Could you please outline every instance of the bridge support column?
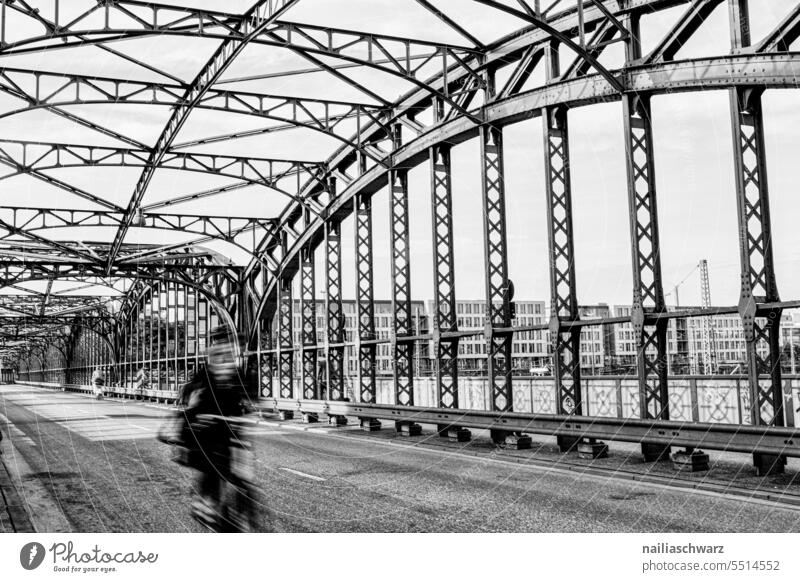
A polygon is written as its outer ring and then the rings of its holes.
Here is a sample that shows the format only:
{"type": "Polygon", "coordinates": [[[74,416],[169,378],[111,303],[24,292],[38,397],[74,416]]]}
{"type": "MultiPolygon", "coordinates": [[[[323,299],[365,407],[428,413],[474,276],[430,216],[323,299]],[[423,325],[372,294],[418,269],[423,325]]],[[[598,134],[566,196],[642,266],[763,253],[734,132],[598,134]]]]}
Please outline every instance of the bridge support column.
{"type": "MultiPolygon", "coordinates": [[[[358,395],[360,402],[376,404],[376,385],[375,370],[376,354],[374,322],[373,287],[373,270],[372,261],[373,253],[372,214],[371,195],[362,193],[355,197],[356,234],[355,249],[356,253],[358,338],[357,344],[358,356],[358,395]]],[[[370,418],[360,418],[362,430],[380,430],[380,422],[370,418]]]]}
{"type": "MultiPolygon", "coordinates": [[[[430,149],[432,209],[432,236],[434,251],[433,271],[435,288],[433,312],[432,316],[434,360],[437,388],[437,404],[439,408],[457,409],[459,405],[458,382],[458,363],[459,339],[457,335],[449,335],[458,331],[456,312],[456,302],[454,269],[451,165],[450,148],[447,144],[438,144],[430,149]]],[[[439,427],[439,436],[462,442],[469,441],[471,437],[470,431],[461,427],[448,425],[439,427]]],[[[436,117],[441,119],[441,111],[436,117]]]]}
{"type": "Polygon", "coordinates": [[[403,170],[394,170],[390,172],[390,192],[392,271],[392,309],[393,315],[392,344],[394,359],[394,375],[395,399],[397,405],[414,406],[413,363],[414,341],[405,338],[414,335],[414,331],[410,292],[410,270],[407,172],[403,170]]]}
{"type": "MultiPolygon", "coordinates": [[[[280,398],[285,399],[293,398],[294,387],[293,378],[294,369],[293,352],[293,335],[292,292],[291,279],[281,278],[278,285],[279,296],[278,303],[278,349],[280,398]]],[[[281,419],[293,418],[293,411],[280,410],[281,419]]]]}
{"type": "Polygon", "coordinates": [[[488,368],[491,407],[495,411],[513,411],[512,388],[512,334],[507,330],[511,325],[511,303],[513,288],[508,277],[507,246],[502,135],[502,131],[496,127],[484,125],[480,129],[484,215],[484,234],[486,277],[486,304],[485,337],[487,342],[488,368]]]}
{"type": "Polygon", "coordinates": [[[319,398],[317,378],[317,350],[315,282],[314,254],[312,248],[304,248],[301,254],[300,276],[301,298],[301,327],[302,373],[301,381],[302,389],[302,398],[311,400],[319,398]]]}
{"type": "MultiPolygon", "coordinates": [[[[623,97],[631,236],[633,243],[632,253],[634,292],[631,319],[637,341],[637,362],[639,381],[639,409],[641,419],[669,420],[669,406],[667,376],[667,320],[657,317],[666,310],[662,283],[654,166],[652,124],[649,96],[641,94],[630,94],[623,97]]],[[[670,446],[643,444],[642,449],[645,462],[669,458],[670,446]]]]}
{"type": "MultiPolygon", "coordinates": [[[[545,163],[547,178],[548,237],[550,256],[551,312],[550,334],[553,345],[553,373],[556,384],[557,413],[565,415],[583,415],[582,387],[581,382],[580,327],[571,325],[580,319],[576,288],[575,264],[573,236],[571,189],[567,110],[561,106],[543,110],[545,163]]],[[[584,454],[596,455],[607,454],[607,446],[577,437],[558,435],[557,440],[560,451],[565,452],[583,448],[584,454]]],[[[548,62],[553,70],[552,75],[557,75],[557,53],[553,46],[549,50],[548,62]]]]}
{"type": "Polygon", "coordinates": [[[260,364],[259,379],[260,377],[260,394],[261,398],[272,398],[274,395],[273,376],[274,372],[274,355],[272,352],[272,336],[270,328],[271,326],[270,322],[262,320],[259,326],[260,364]]]}
{"type": "MultiPolygon", "coordinates": [[[[327,388],[321,397],[335,401],[347,400],[344,388],[344,349],[343,345],[345,322],[343,311],[341,291],[341,244],[340,227],[338,223],[330,222],[325,229],[326,261],[326,314],[327,320],[326,375],[327,388]]],[[[347,424],[346,416],[332,415],[328,418],[331,424],[342,425],[347,424]]],[[[333,199],[335,185],[332,178],[329,188],[333,199]]]]}
{"type": "MultiPolygon", "coordinates": [[[[780,329],[781,309],[766,307],[764,303],[776,303],[780,301],[775,275],[768,189],[766,156],[761,98],[763,87],[737,87],[729,89],[731,113],[740,245],[741,281],[739,311],[744,329],[747,355],[751,422],[756,425],[785,426],[785,414],[781,382],[780,355],[780,329]]],[[[732,50],[742,50],[750,45],[750,20],[747,0],[729,0],[732,50]]],[[[754,453],[755,473],[759,475],[784,472],[786,457],[754,453]]]]}

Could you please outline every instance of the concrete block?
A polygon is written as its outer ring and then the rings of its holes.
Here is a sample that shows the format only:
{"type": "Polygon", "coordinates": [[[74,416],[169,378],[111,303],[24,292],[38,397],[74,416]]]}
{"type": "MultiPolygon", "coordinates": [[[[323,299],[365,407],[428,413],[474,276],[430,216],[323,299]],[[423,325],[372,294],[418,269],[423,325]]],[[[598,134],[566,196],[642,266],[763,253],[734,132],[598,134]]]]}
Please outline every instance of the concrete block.
{"type": "Polygon", "coordinates": [[[471,439],[471,431],[465,428],[461,427],[451,427],[447,432],[447,436],[449,440],[456,442],[469,442],[471,439]]]}
{"type": "Polygon", "coordinates": [[[559,449],[562,453],[571,452],[575,450],[581,441],[581,437],[569,436],[563,436],[559,435],[557,438],[557,444],[559,449]]]}
{"type": "Polygon", "coordinates": [[[381,428],[381,424],[379,420],[372,418],[361,418],[360,423],[361,429],[368,432],[379,431],[381,428]]]}
{"type": "Polygon", "coordinates": [[[778,455],[762,453],[753,453],[754,471],[755,475],[760,476],[766,476],[784,473],[787,461],[787,457],[783,455],[778,455]]]}
{"type": "Polygon", "coordinates": [[[519,450],[530,449],[532,446],[532,440],[530,436],[526,435],[520,435],[511,433],[513,434],[507,434],[504,441],[506,448],[519,450]]]}
{"type": "Polygon", "coordinates": [[[642,443],[641,448],[644,462],[655,462],[663,460],[669,460],[670,458],[671,447],[668,445],[642,443]]]}
{"type": "Polygon", "coordinates": [[[592,439],[578,442],[576,449],[577,448],[578,457],[585,459],[589,459],[608,458],[608,444],[592,439]]]}
{"type": "Polygon", "coordinates": [[[399,435],[408,437],[421,435],[422,432],[421,427],[419,424],[408,422],[401,423],[396,423],[396,429],[399,435]]]}
{"type": "Polygon", "coordinates": [[[679,451],[671,455],[673,463],[674,469],[681,471],[697,472],[709,470],[709,455],[700,450],[687,450],[683,451],[679,451]]]}

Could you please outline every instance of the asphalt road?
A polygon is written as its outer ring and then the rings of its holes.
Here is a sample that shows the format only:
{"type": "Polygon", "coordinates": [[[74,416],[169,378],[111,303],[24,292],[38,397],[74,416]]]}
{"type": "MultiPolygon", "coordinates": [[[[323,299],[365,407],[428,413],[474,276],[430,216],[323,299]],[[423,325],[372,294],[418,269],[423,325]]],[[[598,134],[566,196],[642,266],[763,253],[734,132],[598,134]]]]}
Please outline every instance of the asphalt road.
{"type": "MultiPolygon", "coordinates": [[[[483,456],[468,456],[449,451],[397,445],[392,439],[371,437],[351,428],[319,426],[303,432],[294,425],[271,422],[252,424],[249,438],[253,444],[255,478],[260,503],[259,518],[261,531],[296,532],[475,532],[772,531],[779,532],[800,531],[800,511],[774,505],[593,475],[531,467],[483,456]]],[[[22,481],[17,485],[39,531],[116,532],[186,532],[203,531],[188,516],[194,472],[171,461],[171,448],[154,440],[155,431],[169,412],[166,407],[140,402],[110,400],[96,401],[86,396],[21,386],[0,386],[0,429],[6,437],[1,446],[7,467],[22,481]]]]}

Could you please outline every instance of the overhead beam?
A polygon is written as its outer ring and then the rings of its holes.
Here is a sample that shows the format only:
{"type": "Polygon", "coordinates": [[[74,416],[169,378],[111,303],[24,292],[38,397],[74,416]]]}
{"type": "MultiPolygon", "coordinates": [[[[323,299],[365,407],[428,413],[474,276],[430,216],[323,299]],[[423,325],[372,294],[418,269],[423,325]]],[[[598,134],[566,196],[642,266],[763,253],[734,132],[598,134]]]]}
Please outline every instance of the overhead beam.
{"type": "Polygon", "coordinates": [[[105,269],[110,272],[124,238],[134,219],[134,215],[137,210],[154,175],[154,168],[159,165],[194,108],[249,42],[256,37],[276,18],[298,0],[261,0],[245,14],[243,20],[237,27],[237,31],[242,34],[242,38],[229,38],[222,43],[208,62],[201,70],[183,96],[183,104],[176,107],[160,136],[148,160],[148,165],[142,173],[126,208],[122,222],[111,245],[105,269]]]}

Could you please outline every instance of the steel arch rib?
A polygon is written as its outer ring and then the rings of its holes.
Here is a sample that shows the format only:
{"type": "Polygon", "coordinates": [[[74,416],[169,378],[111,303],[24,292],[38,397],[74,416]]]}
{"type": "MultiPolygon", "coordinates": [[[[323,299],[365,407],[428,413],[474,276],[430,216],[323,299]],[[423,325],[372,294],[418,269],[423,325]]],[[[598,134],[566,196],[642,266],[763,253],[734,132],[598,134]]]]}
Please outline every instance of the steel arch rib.
{"type": "Polygon", "coordinates": [[[259,34],[276,18],[300,0],[261,0],[244,15],[237,29],[244,38],[230,38],[222,43],[188,88],[184,96],[184,103],[175,108],[155,146],[148,161],[148,165],[142,173],[124,214],[122,222],[112,243],[106,265],[106,270],[110,272],[114,261],[134,217],[134,213],[141,202],[157,167],[202,96],[208,91],[249,42],[259,34]]]}

